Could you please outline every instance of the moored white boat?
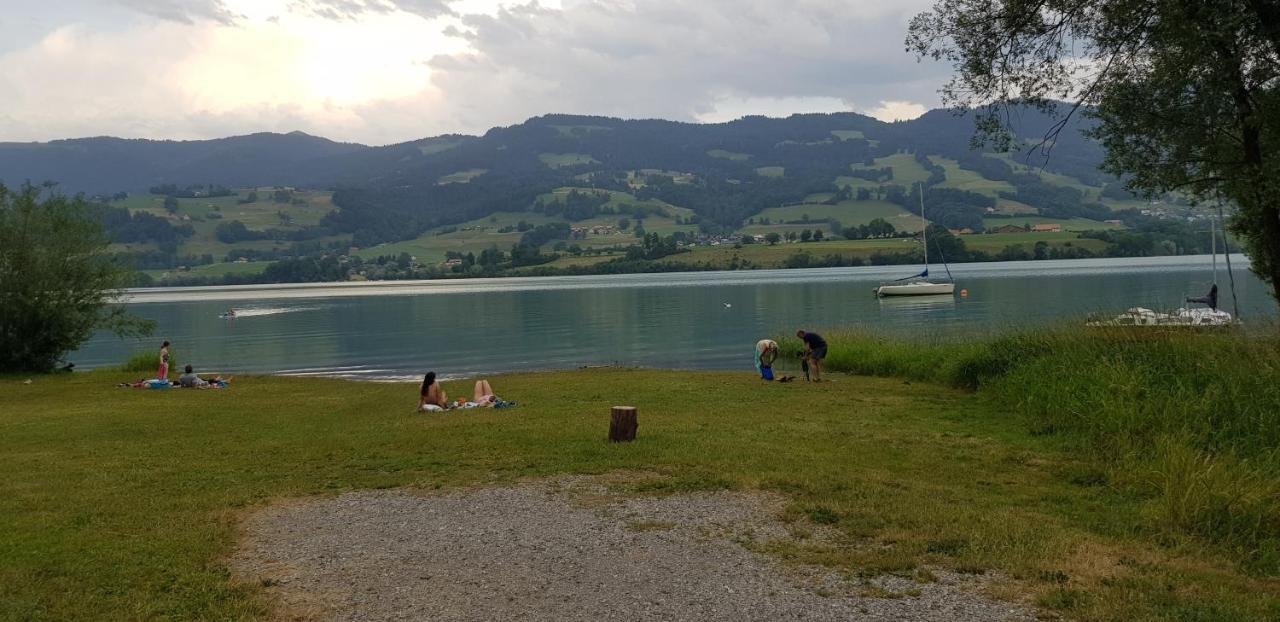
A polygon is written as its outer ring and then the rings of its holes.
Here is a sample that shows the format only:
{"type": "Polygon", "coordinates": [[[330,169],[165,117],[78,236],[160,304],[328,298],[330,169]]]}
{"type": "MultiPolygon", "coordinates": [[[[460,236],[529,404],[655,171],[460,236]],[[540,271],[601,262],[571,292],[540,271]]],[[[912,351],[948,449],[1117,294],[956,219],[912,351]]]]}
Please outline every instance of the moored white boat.
{"type": "MultiPolygon", "coordinates": [[[[950,278],[944,279],[931,278],[929,274],[929,261],[927,231],[929,224],[925,216],[924,203],[924,186],[921,182],[919,189],[921,216],[923,227],[921,234],[924,251],[924,270],[917,275],[882,284],[873,290],[878,297],[899,296],[926,296],[953,295],[956,287],[950,278]]],[[[947,267],[948,277],[951,276],[947,267]]]]}
{"type": "Polygon", "coordinates": [[[923,280],[913,281],[900,284],[888,284],[877,287],[874,292],[879,296],[912,296],[935,295],[946,295],[953,294],[955,290],[955,283],[921,279],[923,280]]]}

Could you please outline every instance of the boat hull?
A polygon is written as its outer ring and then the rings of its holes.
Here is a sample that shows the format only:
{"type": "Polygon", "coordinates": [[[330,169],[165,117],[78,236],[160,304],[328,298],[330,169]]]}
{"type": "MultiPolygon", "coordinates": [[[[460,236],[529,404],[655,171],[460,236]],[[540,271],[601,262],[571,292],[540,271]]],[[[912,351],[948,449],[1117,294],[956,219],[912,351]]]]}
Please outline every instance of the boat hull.
{"type": "Polygon", "coordinates": [[[875,289],[875,294],[882,297],[895,296],[926,296],[949,295],[954,293],[955,287],[953,283],[914,282],[898,285],[883,285],[875,289]]]}

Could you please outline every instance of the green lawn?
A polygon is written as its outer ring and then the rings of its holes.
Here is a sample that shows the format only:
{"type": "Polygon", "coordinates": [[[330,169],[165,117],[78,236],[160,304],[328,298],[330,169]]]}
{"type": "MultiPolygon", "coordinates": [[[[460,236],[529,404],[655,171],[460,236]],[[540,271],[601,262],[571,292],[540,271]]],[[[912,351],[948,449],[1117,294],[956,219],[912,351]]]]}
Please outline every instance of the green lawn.
{"type": "Polygon", "coordinates": [[[708,156],[715,158],[732,160],[733,161],[745,161],[751,158],[751,154],[735,152],[722,149],[713,149],[706,152],[708,156]]]}
{"type": "MultiPolygon", "coordinates": [[[[773,490],[790,500],[782,518],[801,531],[819,521],[837,530],[840,538],[764,550],[786,561],[824,564],[856,577],[889,573],[930,581],[929,567],[974,573],[997,569],[993,593],[1089,613],[1089,619],[1264,619],[1276,610],[1276,584],[1243,576],[1212,555],[1164,548],[1126,528],[1140,519],[1140,500],[1080,476],[1089,467],[1057,437],[1032,436],[999,404],[970,393],[902,380],[841,377],[826,385],[761,384],[744,361],[742,373],[603,370],[507,376],[492,381],[502,396],[521,402],[517,410],[415,415],[415,385],[363,384],[321,379],[239,378],[228,391],[115,389],[114,384],[138,374],[96,373],[0,380],[0,437],[5,438],[0,485],[0,619],[239,619],[268,617],[262,586],[233,580],[225,563],[235,544],[239,523],[248,513],[276,501],[355,490],[405,486],[429,489],[476,486],[561,474],[640,471],[661,477],[640,489],[619,484],[622,494],[656,494],[724,488],[773,490]],[[609,407],[622,402],[640,407],[641,428],[635,444],[606,443],[609,407]]],[[[469,392],[469,383],[443,383],[450,395],[469,392]]]]}
{"type": "Polygon", "coordinates": [[[958,161],[940,157],[930,157],[931,161],[944,168],[947,180],[937,186],[941,188],[953,188],[981,194],[995,198],[999,196],[999,192],[1015,192],[1014,187],[1007,182],[986,179],[976,172],[960,168],[958,161]]]}
{"type": "MultiPolygon", "coordinates": [[[[790,230],[792,225],[780,226],[787,221],[803,220],[806,215],[812,220],[836,219],[845,227],[867,224],[877,218],[882,218],[893,224],[900,231],[918,231],[921,227],[920,220],[899,206],[885,201],[867,200],[869,201],[843,201],[835,205],[817,204],[807,204],[767,209],[754,216],[757,223],[763,218],[768,218],[772,225],[746,225],[741,231],[754,234],[790,230]]],[[[826,222],[801,226],[801,228],[826,228],[826,222]]]]}
{"type": "MultiPolygon", "coordinates": [[[[216,238],[216,228],[220,223],[238,220],[250,229],[259,231],[269,229],[297,230],[305,227],[318,225],[326,214],[336,209],[332,202],[332,193],[325,191],[296,191],[294,196],[306,203],[298,205],[272,202],[273,187],[255,188],[259,200],[241,205],[240,200],[247,198],[250,189],[240,189],[236,195],[226,197],[179,199],[174,224],[189,224],[195,233],[178,248],[179,255],[196,255],[211,254],[220,261],[233,249],[271,250],[288,247],[291,243],[263,240],[226,244],[216,238]]],[[[170,217],[164,206],[164,197],[159,195],[135,195],[112,204],[162,217],[170,217]]],[[[321,239],[326,242],[341,239],[349,239],[349,235],[321,239]]]]}
{"type": "Polygon", "coordinates": [[[1124,225],[1111,224],[1084,218],[1062,219],[1047,218],[1032,215],[1024,216],[1020,215],[1010,218],[983,218],[983,225],[988,228],[996,228],[1007,225],[1013,225],[1023,227],[1028,225],[1047,224],[1061,224],[1064,232],[1074,231],[1079,232],[1097,230],[1106,230],[1123,229],[1124,225]]]}
{"type": "Polygon", "coordinates": [[[1101,203],[1114,210],[1147,209],[1159,206],[1152,206],[1150,202],[1146,200],[1138,199],[1121,200],[1106,198],[1104,197],[1100,199],[1101,203]]]}
{"type": "Polygon", "coordinates": [[[577,165],[598,163],[598,161],[588,154],[572,153],[540,153],[539,159],[550,168],[558,168],[577,165]]]}
{"type": "Polygon", "coordinates": [[[419,151],[424,155],[430,155],[447,151],[456,147],[462,143],[462,141],[442,137],[438,137],[419,141],[418,146],[419,151]]]}
{"type": "MultiPolygon", "coordinates": [[[[706,264],[723,269],[727,268],[736,256],[739,262],[746,261],[759,268],[774,268],[785,267],[787,260],[797,253],[806,252],[818,259],[828,255],[839,255],[843,257],[857,257],[864,260],[877,252],[908,252],[920,249],[919,242],[911,239],[846,240],[838,239],[819,242],[766,244],[750,244],[735,248],[731,245],[696,247],[689,253],[674,256],[670,260],[685,263],[706,264]]],[[[805,228],[814,229],[813,225],[803,226],[787,226],[786,228],[799,232],[805,228]]],[[[824,235],[830,232],[824,229],[824,235]]]]}
{"type": "MultiPolygon", "coordinates": [[[[493,246],[505,251],[520,241],[523,233],[518,231],[500,232],[503,228],[514,226],[522,220],[532,226],[561,221],[533,212],[500,212],[491,216],[451,226],[457,231],[440,234],[440,229],[429,231],[412,240],[384,244],[361,249],[354,254],[368,259],[383,255],[396,255],[407,252],[425,264],[445,261],[447,251],[478,253],[493,246]]],[[[597,225],[617,225],[620,218],[628,218],[633,223],[642,223],[646,231],[669,235],[676,231],[695,232],[697,225],[675,223],[674,216],[687,217],[694,215],[691,210],[670,205],[657,200],[639,201],[629,194],[614,192],[608,205],[615,208],[627,204],[641,204],[661,207],[671,213],[670,217],[650,216],[641,221],[637,221],[624,214],[606,215],[571,223],[575,227],[589,227],[597,225]]],[[[569,244],[577,244],[585,248],[636,244],[632,229],[611,234],[591,235],[582,240],[565,240],[569,244]]],[[[571,188],[562,188],[542,198],[568,193],[571,188]]],[[[549,251],[554,241],[543,247],[549,251]]],[[[593,191],[579,187],[579,191],[593,191]]]]}
{"type": "Polygon", "coordinates": [[[221,262],[192,267],[187,271],[183,272],[163,270],[149,270],[145,272],[155,278],[162,279],[169,277],[197,276],[206,277],[218,277],[232,275],[260,274],[271,262],[263,261],[242,263],[232,262],[221,262]]]}
{"type": "Polygon", "coordinates": [[[1001,198],[997,200],[996,209],[997,213],[1014,215],[1029,214],[1038,214],[1039,210],[1024,203],[1009,199],[1001,198]]]}
{"type": "Polygon", "coordinates": [[[987,154],[986,157],[994,157],[1005,160],[1016,172],[1037,174],[1048,183],[1075,188],[1083,193],[1085,202],[1100,200],[1101,188],[1085,184],[1076,178],[1041,170],[1040,161],[1033,155],[1029,160],[1023,155],[998,154],[987,154]]]}
{"type": "Polygon", "coordinates": [[[893,184],[908,187],[928,179],[929,174],[915,159],[913,154],[907,153],[898,153],[893,155],[876,159],[873,167],[867,167],[860,164],[855,164],[850,167],[854,170],[863,170],[869,168],[880,168],[889,167],[893,169],[894,176],[892,180],[883,182],[873,182],[859,178],[847,177],[839,177],[836,183],[840,185],[851,185],[855,187],[874,187],[893,184]]]}
{"type": "Polygon", "coordinates": [[[454,183],[469,183],[472,179],[488,172],[488,169],[480,168],[475,168],[456,172],[448,175],[441,176],[437,181],[437,185],[442,185],[454,183]]]}
{"type": "Polygon", "coordinates": [[[490,217],[459,224],[454,232],[442,234],[437,230],[429,231],[411,240],[377,245],[360,249],[355,254],[368,260],[381,255],[396,255],[408,253],[424,263],[443,262],[448,251],[477,253],[492,246],[508,251],[524,234],[515,230],[501,234],[498,230],[524,220],[532,226],[551,222],[555,219],[531,212],[501,212],[490,217]]]}
{"type": "Polygon", "coordinates": [[[1026,233],[1004,234],[982,234],[961,236],[969,249],[982,251],[994,254],[1008,246],[1020,245],[1030,251],[1037,242],[1045,242],[1052,247],[1060,247],[1073,246],[1083,248],[1095,252],[1099,252],[1105,249],[1107,244],[1101,240],[1080,238],[1078,233],[1066,231],[1059,233],[1026,233]]]}
{"type": "Polygon", "coordinates": [[[551,125],[551,127],[557,130],[559,136],[569,137],[596,132],[613,130],[613,128],[605,126],[589,125],[551,125]]]}
{"type": "Polygon", "coordinates": [[[834,130],[830,133],[841,141],[855,139],[864,139],[865,137],[864,132],[857,130],[834,130]]]}
{"type": "Polygon", "coordinates": [[[785,174],[785,168],[780,166],[768,166],[766,167],[759,167],[755,169],[757,174],[764,177],[783,177],[785,174]]]}

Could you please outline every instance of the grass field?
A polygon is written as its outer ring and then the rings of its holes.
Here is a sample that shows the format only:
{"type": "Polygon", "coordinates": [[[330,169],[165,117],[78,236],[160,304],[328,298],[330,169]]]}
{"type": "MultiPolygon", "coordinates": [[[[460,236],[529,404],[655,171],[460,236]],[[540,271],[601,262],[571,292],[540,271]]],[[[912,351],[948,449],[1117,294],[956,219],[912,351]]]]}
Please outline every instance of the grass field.
{"type": "Polygon", "coordinates": [[[1016,216],[1012,218],[983,218],[983,225],[988,228],[996,228],[1006,225],[1013,225],[1023,227],[1027,225],[1048,224],[1061,224],[1064,231],[1084,232],[1082,231],[1123,229],[1124,225],[1112,224],[1083,218],[1061,219],[1047,218],[1029,215],[1030,216],[1016,216]]]}
{"type": "Polygon", "coordinates": [[[834,130],[830,133],[841,141],[855,139],[864,139],[865,137],[864,132],[857,130],[834,130]]]}
{"type": "MultiPolygon", "coordinates": [[[[792,225],[778,226],[787,221],[803,220],[806,215],[813,220],[837,219],[844,227],[863,225],[877,218],[883,218],[900,231],[918,231],[921,227],[920,220],[899,206],[885,201],[867,200],[869,201],[843,201],[835,205],[809,204],[766,209],[754,217],[758,223],[761,218],[768,218],[773,225],[748,225],[743,228],[743,232],[752,234],[791,230],[792,225]]],[[[802,226],[800,228],[826,228],[826,223],[816,223],[802,226]]]]}
{"type": "Polygon", "coordinates": [[[558,168],[577,165],[597,163],[598,161],[588,154],[572,153],[541,153],[538,158],[545,164],[551,168],[558,168]]]}
{"type": "Polygon", "coordinates": [[[1103,197],[1100,200],[1101,203],[1114,210],[1147,209],[1159,206],[1153,206],[1149,201],[1140,199],[1120,200],[1103,197]]]}
{"type": "Polygon", "coordinates": [[[783,177],[785,174],[785,168],[780,166],[769,166],[767,167],[759,167],[755,169],[757,174],[764,177],[783,177]]]}
{"type": "Polygon", "coordinates": [[[514,244],[518,243],[524,233],[516,231],[498,233],[499,229],[515,225],[522,220],[533,226],[549,223],[556,220],[533,212],[500,212],[489,217],[456,225],[457,231],[440,235],[439,230],[433,230],[411,240],[384,244],[360,249],[355,254],[368,260],[381,255],[396,255],[408,253],[424,263],[436,263],[444,261],[446,252],[453,251],[464,253],[471,252],[477,253],[492,246],[507,250],[514,244]]]}
{"type": "Polygon", "coordinates": [[[937,187],[944,188],[954,188],[997,198],[1000,192],[1015,192],[1014,187],[1007,182],[986,179],[976,172],[960,168],[958,161],[940,157],[933,157],[929,158],[945,170],[946,180],[937,187]]]}
{"type": "MultiPolygon", "coordinates": [[[[829,255],[866,260],[875,253],[909,253],[921,250],[919,240],[895,238],[891,239],[851,240],[838,239],[804,243],[756,244],[742,245],[740,249],[729,245],[713,247],[704,246],[694,248],[691,253],[675,256],[672,260],[689,264],[704,264],[723,269],[729,267],[736,256],[738,263],[745,261],[758,268],[777,268],[786,267],[789,259],[797,253],[807,253],[817,260],[829,255]]],[[[1106,244],[1100,240],[1082,239],[1075,232],[1060,233],[969,235],[960,237],[969,249],[995,254],[1009,246],[1021,246],[1030,253],[1036,242],[1044,241],[1052,248],[1077,247],[1096,252],[1104,251],[1106,244]]],[[[774,230],[795,230],[822,228],[821,225],[787,225],[769,227],[774,230]]]]}
{"type": "Polygon", "coordinates": [[[643,187],[645,177],[652,175],[663,175],[672,178],[673,182],[679,184],[686,184],[693,183],[697,177],[693,174],[675,171],[656,169],[643,169],[639,170],[632,170],[627,172],[627,181],[634,187],[643,187]]]}
{"type": "MultiPolygon", "coordinates": [[[[816,258],[832,255],[865,259],[877,252],[909,252],[919,249],[919,241],[908,239],[847,240],[841,239],[818,242],[766,244],[750,244],[735,248],[731,245],[695,247],[691,253],[674,256],[673,260],[685,263],[708,264],[716,268],[728,268],[735,256],[740,261],[748,261],[756,267],[765,268],[785,267],[787,260],[797,253],[806,252],[816,258]]],[[[810,226],[792,226],[800,229],[814,227],[810,226]]]]}
{"type": "Polygon", "coordinates": [[[855,187],[874,187],[893,184],[908,187],[928,179],[929,173],[917,162],[912,154],[906,153],[898,153],[893,155],[876,159],[873,167],[867,167],[860,164],[851,165],[852,170],[861,170],[869,168],[877,168],[892,167],[894,175],[893,180],[878,183],[859,178],[847,177],[841,177],[835,182],[839,185],[851,185],[855,187]]]}
{"type": "Polygon", "coordinates": [[[145,272],[154,278],[161,279],[172,277],[190,276],[195,277],[218,277],[232,275],[244,275],[261,273],[271,262],[261,261],[263,262],[247,262],[243,263],[229,262],[220,262],[192,267],[184,272],[161,270],[149,270],[145,272]]]}
{"type": "Polygon", "coordinates": [[[454,183],[468,183],[473,179],[488,172],[488,169],[480,168],[474,168],[442,176],[436,181],[437,185],[442,185],[454,183]]]}
{"type": "MultiPolygon", "coordinates": [[[[560,221],[534,212],[501,212],[488,217],[455,225],[458,230],[440,235],[439,230],[430,231],[412,240],[385,244],[361,249],[354,254],[367,259],[383,255],[408,253],[424,263],[436,263],[444,261],[448,251],[478,253],[493,246],[505,251],[520,241],[524,233],[517,231],[499,232],[500,229],[515,225],[522,220],[532,226],[560,221]]],[[[615,192],[607,205],[616,208],[626,204],[635,204],[661,207],[670,213],[670,217],[650,216],[641,221],[646,231],[669,235],[676,231],[695,232],[697,225],[675,224],[674,217],[692,217],[693,211],[654,200],[640,201],[628,194],[615,192]]],[[[565,240],[569,244],[577,244],[585,248],[635,244],[636,240],[632,229],[608,235],[590,235],[584,240],[565,240]]],[[[630,218],[624,214],[606,215],[571,223],[575,227],[591,227],[597,225],[617,225],[619,218],[630,218]]],[[[567,194],[571,189],[563,188],[543,197],[567,194]]],[[[549,251],[554,242],[543,247],[549,251]]],[[[581,187],[579,191],[593,191],[581,187]]]]}
{"type": "Polygon", "coordinates": [[[722,149],[713,149],[706,152],[708,156],[715,158],[732,160],[733,161],[745,161],[753,157],[749,154],[745,153],[733,152],[722,149]]]}
{"type": "Polygon", "coordinates": [[[1039,210],[1024,203],[1009,199],[999,198],[996,204],[996,212],[1003,214],[1018,215],[1025,214],[1038,214],[1039,210]]]}
{"type": "MultiPolygon", "coordinates": [[[[226,197],[178,199],[178,208],[174,215],[178,220],[174,224],[191,224],[194,234],[178,248],[179,255],[197,255],[211,254],[220,261],[233,249],[270,250],[288,247],[292,243],[267,240],[249,241],[227,244],[218,240],[215,232],[219,224],[233,220],[241,221],[249,229],[259,231],[274,228],[285,230],[295,230],[319,224],[324,216],[335,209],[331,199],[331,193],[326,191],[296,191],[294,195],[305,204],[277,203],[270,199],[274,188],[257,188],[258,201],[242,204],[238,202],[247,197],[250,189],[240,189],[236,195],[226,197]],[[287,221],[280,216],[287,215],[287,221]]],[[[170,216],[163,206],[165,197],[159,195],[134,195],[113,205],[164,217],[170,216]]],[[[339,236],[319,240],[325,242],[347,238],[339,236]]]]}
{"type": "Polygon", "coordinates": [[[1096,201],[1100,200],[1101,188],[1088,185],[1075,178],[1046,171],[1040,168],[1039,160],[1034,156],[1029,159],[1022,155],[998,154],[987,154],[986,157],[995,157],[1004,160],[1011,165],[1015,172],[1036,174],[1047,182],[1057,185],[1075,188],[1083,193],[1085,202],[1096,201]]]}
{"type": "MultiPolygon", "coordinates": [[[[1033,434],[1066,438],[1090,465],[1070,478],[1081,486],[1104,487],[1135,502],[1137,511],[1126,521],[1112,524],[1116,538],[1148,541],[1176,561],[1164,577],[1146,574],[1144,557],[1120,556],[1093,566],[1111,575],[1097,578],[1099,584],[1129,592],[1129,604],[1145,603],[1150,612],[1125,614],[1132,619],[1203,620],[1279,619],[1280,609],[1280,459],[1275,450],[1280,434],[1280,394],[1272,389],[1280,380],[1280,336],[1275,325],[1263,324],[1248,331],[1207,333],[1126,328],[1081,330],[1077,325],[984,338],[927,343],[886,340],[869,334],[845,331],[827,335],[833,346],[827,364],[833,369],[979,389],[977,395],[1002,404],[1008,417],[1033,434]],[[1257,609],[1241,608],[1243,595],[1230,596],[1207,575],[1197,587],[1176,588],[1187,561],[1219,559],[1214,575],[1256,582],[1257,609]],[[1168,596],[1194,594],[1195,602],[1173,603],[1168,596]]],[[[1077,588],[1081,596],[1069,609],[1075,618],[1089,620],[1119,617],[1114,602],[1077,588]]],[[[794,339],[783,348],[799,347],[794,339]]]]}
{"type": "Polygon", "coordinates": [[[418,142],[417,146],[421,154],[428,155],[444,152],[454,148],[461,144],[463,141],[442,137],[424,139],[418,142]]]}
{"type": "MultiPolygon", "coordinates": [[[[236,582],[224,565],[245,514],[278,500],[406,485],[429,490],[494,484],[558,474],[640,471],[658,476],[641,487],[620,484],[621,494],[659,494],[724,488],[775,491],[789,499],[783,517],[799,535],[826,524],[840,537],[762,549],[786,563],[816,563],[855,577],[894,574],[929,582],[934,567],[972,573],[999,571],[992,592],[1084,620],[1267,620],[1279,611],[1275,581],[1247,576],[1222,550],[1187,539],[1162,539],[1163,530],[1146,524],[1151,498],[1109,485],[1104,472],[1078,452],[1077,436],[1035,434],[1003,401],[918,380],[839,377],[825,385],[761,384],[745,361],[742,373],[603,370],[506,376],[492,380],[499,393],[522,404],[516,410],[414,415],[415,385],[363,384],[324,379],[240,378],[226,391],[116,389],[113,385],[138,374],[103,372],[0,380],[0,435],[5,438],[0,485],[0,619],[239,619],[268,617],[261,585],[236,582]],[[609,406],[623,402],[640,407],[640,439],[628,446],[605,443],[609,406]]],[[[450,395],[469,392],[468,383],[443,383],[450,395]]]]}
{"type": "Polygon", "coordinates": [[[1029,251],[1033,249],[1036,242],[1046,242],[1051,248],[1071,246],[1083,248],[1093,252],[1100,252],[1106,248],[1106,243],[1100,240],[1080,238],[1078,233],[1065,231],[1058,233],[983,234],[960,236],[970,250],[978,250],[994,254],[1008,246],[1014,246],[1021,245],[1029,251]]]}
{"type": "Polygon", "coordinates": [[[614,129],[606,126],[588,125],[552,125],[551,127],[557,130],[559,136],[572,137],[582,134],[587,134],[595,132],[609,131],[614,129]]]}

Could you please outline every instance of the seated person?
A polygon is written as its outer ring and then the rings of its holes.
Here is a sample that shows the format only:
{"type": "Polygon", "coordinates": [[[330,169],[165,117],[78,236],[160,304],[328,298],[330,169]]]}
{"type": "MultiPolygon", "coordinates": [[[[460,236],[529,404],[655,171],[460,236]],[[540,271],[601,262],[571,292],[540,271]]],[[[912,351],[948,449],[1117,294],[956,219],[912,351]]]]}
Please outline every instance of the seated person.
{"type": "Polygon", "coordinates": [[[425,376],[420,388],[420,395],[418,409],[421,412],[438,412],[446,410],[448,402],[447,396],[436,380],[436,372],[428,372],[425,376]]]}
{"type": "Polygon", "coordinates": [[[184,388],[208,388],[210,387],[221,388],[225,387],[227,381],[218,376],[213,381],[206,381],[200,378],[193,370],[193,365],[185,365],[184,372],[178,379],[178,385],[184,388]]]}

